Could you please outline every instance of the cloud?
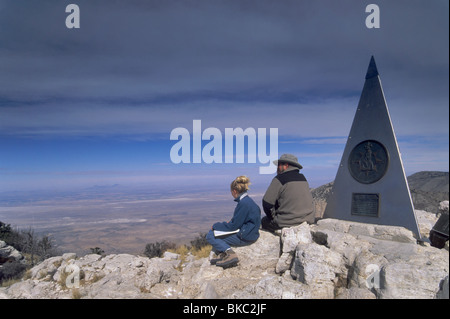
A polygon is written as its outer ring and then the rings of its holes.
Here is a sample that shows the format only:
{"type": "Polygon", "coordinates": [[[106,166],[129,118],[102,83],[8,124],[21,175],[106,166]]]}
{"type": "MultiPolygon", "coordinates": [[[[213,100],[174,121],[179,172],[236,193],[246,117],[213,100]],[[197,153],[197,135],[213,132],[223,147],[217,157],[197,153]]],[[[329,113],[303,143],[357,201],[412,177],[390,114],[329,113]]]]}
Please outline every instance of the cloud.
{"type": "Polygon", "coordinates": [[[195,102],[167,104],[163,106],[153,105],[130,105],[125,101],[123,105],[119,104],[111,105],[107,103],[100,104],[82,103],[75,104],[69,103],[63,106],[55,103],[40,105],[37,111],[37,106],[33,105],[15,106],[2,106],[2,116],[0,120],[0,132],[4,134],[19,135],[68,136],[114,136],[145,137],[150,138],[154,135],[161,135],[168,139],[171,130],[177,127],[185,127],[192,132],[192,120],[197,119],[202,120],[202,129],[209,127],[216,127],[223,130],[228,127],[278,128],[281,135],[297,136],[301,135],[310,136],[345,135],[351,121],[355,100],[350,103],[346,100],[327,101],[307,104],[295,103],[283,103],[280,113],[280,104],[275,103],[230,101],[202,100],[195,102]],[[311,118],[315,116],[320,108],[323,115],[312,123],[311,118]],[[33,121],[26,119],[27,114],[33,114],[33,121]],[[326,130],[322,129],[331,123],[326,130]]]}
{"type": "MultiPolygon", "coordinates": [[[[306,154],[316,154],[328,162],[307,163],[318,167],[336,162],[331,155],[338,153],[337,147],[345,143],[357,106],[370,56],[375,56],[395,131],[402,145],[408,137],[405,157],[411,160],[423,149],[430,152],[430,161],[436,161],[448,148],[449,121],[448,24],[448,1],[377,0],[381,14],[381,29],[365,28],[366,3],[348,0],[337,1],[207,0],[127,1],[77,0],[81,13],[81,28],[76,30],[65,28],[65,6],[73,1],[0,0],[0,139],[8,146],[19,137],[36,141],[80,138],[135,141],[164,140],[168,142],[171,129],[184,127],[191,131],[193,119],[202,119],[202,128],[215,127],[222,131],[229,127],[278,128],[281,150],[298,151],[290,142],[297,143],[306,154]],[[425,138],[439,141],[434,149],[423,148],[425,138]]],[[[20,151],[10,158],[22,158],[20,151]]],[[[69,169],[83,171],[86,167],[69,169]]]]}
{"type": "MultiPolygon", "coordinates": [[[[447,66],[448,39],[448,30],[439,27],[439,22],[445,22],[445,15],[440,12],[442,4],[438,2],[424,4],[419,2],[380,3],[383,16],[382,28],[371,33],[364,27],[365,6],[351,1],[332,2],[287,1],[282,3],[271,1],[213,1],[133,1],[121,2],[80,0],[82,28],[78,30],[67,30],[64,24],[66,2],[48,1],[19,3],[7,1],[2,15],[0,37],[2,43],[1,60],[5,61],[7,78],[2,78],[2,95],[19,100],[33,100],[47,98],[96,98],[113,100],[123,98],[156,99],[174,95],[201,94],[207,92],[226,93],[232,95],[255,90],[280,93],[325,94],[340,92],[356,94],[371,53],[378,54],[386,75],[392,69],[400,77],[418,78],[416,74],[436,76],[435,71],[447,66]]],[[[433,87],[432,83],[422,83],[425,91],[433,87]]],[[[439,77],[445,80],[446,71],[439,77]]]]}

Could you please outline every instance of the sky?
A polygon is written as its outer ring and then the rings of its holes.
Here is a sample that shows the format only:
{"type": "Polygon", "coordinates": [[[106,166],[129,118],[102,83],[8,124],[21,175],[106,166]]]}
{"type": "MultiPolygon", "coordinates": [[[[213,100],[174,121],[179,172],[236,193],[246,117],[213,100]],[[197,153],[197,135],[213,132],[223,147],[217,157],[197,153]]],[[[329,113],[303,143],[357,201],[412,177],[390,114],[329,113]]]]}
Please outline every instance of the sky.
{"type": "Polygon", "coordinates": [[[193,139],[193,120],[201,120],[201,129],[214,128],[224,136],[225,128],[264,129],[276,128],[278,132],[278,154],[291,153],[297,155],[312,188],[334,180],[357,106],[371,55],[375,58],[407,176],[422,170],[449,171],[449,5],[447,0],[416,1],[302,0],[133,0],[129,1],[83,0],[60,1],[0,0],[0,192],[45,189],[66,189],[99,185],[145,185],[158,189],[203,188],[228,190],[230,182],[238,175],[248,175],[257,189],[265,189],[275,174],[259,174],[261,162],[227,163],[174,163],[169,154],[177,141],[169,138],[175,128],[185,128],[193,139]],[[379,6],[380,28],[368,28],[366,6],[373,3],[379,6]],[[78,4],[80,28],[67,28],[66,19],[71,13],[65,9],[71,3],[78,4]]]}

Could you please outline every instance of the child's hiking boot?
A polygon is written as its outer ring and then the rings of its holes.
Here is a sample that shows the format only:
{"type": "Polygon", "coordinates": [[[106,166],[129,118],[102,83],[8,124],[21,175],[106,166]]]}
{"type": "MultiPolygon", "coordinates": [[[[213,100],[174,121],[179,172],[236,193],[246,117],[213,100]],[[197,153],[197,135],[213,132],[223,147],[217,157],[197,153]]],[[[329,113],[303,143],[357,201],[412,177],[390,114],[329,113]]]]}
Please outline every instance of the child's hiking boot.
{"type": "Polygon", "coordinates": [[[210,260],[210,264],[212,265],[216,265],[218,261],[219,263],[226,255],[226,253],[224,252],[222,252],[217,255],[219,257],[210,260]]]}
{"type": "Polygon", "coordinates": [[[237,265],[239,261],[237,254],[231,249],[228,249],[225,253],[225,255],[223,259],[219,261],[216,262],[216,266],[218,266],[224,268],[224,269],[232,267],[237,266],[237,265]]]}

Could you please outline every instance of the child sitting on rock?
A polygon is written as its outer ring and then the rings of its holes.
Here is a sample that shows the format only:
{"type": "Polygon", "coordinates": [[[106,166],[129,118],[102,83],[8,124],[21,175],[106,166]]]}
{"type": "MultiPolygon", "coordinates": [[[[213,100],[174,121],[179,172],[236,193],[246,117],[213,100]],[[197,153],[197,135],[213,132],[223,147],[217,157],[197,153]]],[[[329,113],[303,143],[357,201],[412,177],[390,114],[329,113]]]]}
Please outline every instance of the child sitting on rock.
{"type": "Polygon", "coordinates": [[[214,265],[225,268],[233,267],[237,265],[239,260],[237,255],[231,248],[231,246],[245,246],[254,243],[259,237],[259,230],[261,222],[260,209],[256,203],[248,196],[247,192],[249,188],[250,182],[249,178],[245,176],[238,176],[231,184],[231,193],[237,203],[233,216],[230,222],[219,222],[214,224],[206,237],[207,241],[213,246],[213,250],[219,257],[210,261],[214,265]],[[222,231],[226,232],[237,231],[236,233],[220,236],[214,234],[214,231],[222,231]]]}

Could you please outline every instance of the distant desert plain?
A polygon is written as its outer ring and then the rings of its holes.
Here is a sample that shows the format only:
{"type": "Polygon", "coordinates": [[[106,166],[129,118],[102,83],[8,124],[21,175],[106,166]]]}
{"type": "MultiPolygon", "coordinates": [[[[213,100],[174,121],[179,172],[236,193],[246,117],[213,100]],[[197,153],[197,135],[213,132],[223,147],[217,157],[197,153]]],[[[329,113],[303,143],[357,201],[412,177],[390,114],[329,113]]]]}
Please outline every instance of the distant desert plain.
{"type": "MultiPolygon", "coordinates": [[[[146,244],[165,241],[177,244],[188,244],[202,233],[207,233],[215,222],[231,220],[236,205],[230,193],[228,185],[222,186],[194,186],[182,189],[154,187],[131,187],[120,185],[96,186],[75,190],[0,192],[0,221],[22,230],[32,229],[38,235],[49,234],[60,252],[76,252],[80,257],[90,252],[90,248],[100,247],[107,254],[122,253],[143,254],[146,244]]],[[[449,200],[449,172],[424,171],[413,174],[407,178],[415,208],[437,213],[440,201],[449,200]]],[[[322,206],[331,187],[331,183],[312,189],[313,196],[322,206]]],[[[258,188],[252,186],[248,194],[261,207],[266,185],[261,184],[258,188]]],[[[317,212],[325,207],[316,207],[317,212]]]]}
{"type": "MultiPolygon", "coordinates": [[[[27,230],[31,227],[37,235],[49,234],[61,252],[74,252],[80,255],[89,254],[90,248],[99,247],[109,254],[120,253],[142,254],[147,243],[166,241],[178,244],[188,244],[202,233],[206,233],[216,221],[230,221],[236,204],[227,189],[222,192],[189,192],[166,191],[158,193],[143,189],[130,189],[117,185],[103,187],[98,186],[75,192],[38,192],[28,193],[25,200],[22,193],[2,194],[0,202],[0,221],[19,229],[27,230]]],[[[260,207],[263,193],[249,193],[260,207]]]]}

